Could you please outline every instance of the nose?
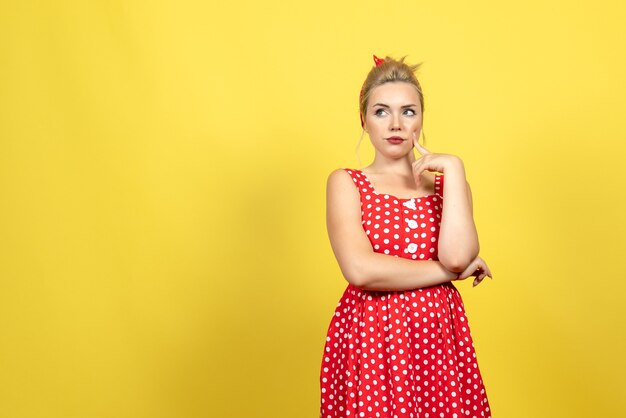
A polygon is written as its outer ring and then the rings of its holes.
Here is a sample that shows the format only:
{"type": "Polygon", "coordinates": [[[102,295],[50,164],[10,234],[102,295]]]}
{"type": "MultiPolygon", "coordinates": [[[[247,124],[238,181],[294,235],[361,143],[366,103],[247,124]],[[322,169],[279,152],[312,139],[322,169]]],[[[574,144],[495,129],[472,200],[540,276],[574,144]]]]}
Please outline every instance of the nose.
{"type": "Polygon", "coordinates": [[[394,114],[391,120],[391,128],[392,130],[396,130],[400,129],[400,117],[398,114],[394,114]]]}

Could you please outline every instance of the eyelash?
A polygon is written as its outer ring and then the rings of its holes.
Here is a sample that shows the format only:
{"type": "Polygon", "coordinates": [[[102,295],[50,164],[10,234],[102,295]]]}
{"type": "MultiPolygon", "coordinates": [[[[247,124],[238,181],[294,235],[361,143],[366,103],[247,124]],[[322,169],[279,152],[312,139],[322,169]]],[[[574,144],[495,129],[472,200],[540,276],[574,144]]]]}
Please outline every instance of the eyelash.
{"type": "MultiPolygon", "coordinates": [[[[414,110],[410,109],[405,109],[405,112],[409,112],[413,113],[407,116],[415,116],[416,114],[416,112],[414,110]]],[[[375,110],[374,114],[377,116],[381,116],[380,113],[381,111],[385,111],[385,109],[379,108],[380,109],[375,110]]]]}

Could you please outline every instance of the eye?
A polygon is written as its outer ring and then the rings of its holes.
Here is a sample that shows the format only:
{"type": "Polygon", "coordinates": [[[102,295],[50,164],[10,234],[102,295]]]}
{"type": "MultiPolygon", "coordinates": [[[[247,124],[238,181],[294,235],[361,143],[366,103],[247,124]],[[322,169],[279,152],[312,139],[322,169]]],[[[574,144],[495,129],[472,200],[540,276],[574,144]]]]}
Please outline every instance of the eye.
{"type": "Polygon", "coordinates": [[[405,109],[405,115],[410,116],[415,116],[416,114],[416,112],[412,109],[405,109]]]}
{"type": "Polygon", "coordinates": [[[386,113],[384,108],[377,108],[379,109],[375,109],[374,114],[377,116],[382,116],[386,113]]]}

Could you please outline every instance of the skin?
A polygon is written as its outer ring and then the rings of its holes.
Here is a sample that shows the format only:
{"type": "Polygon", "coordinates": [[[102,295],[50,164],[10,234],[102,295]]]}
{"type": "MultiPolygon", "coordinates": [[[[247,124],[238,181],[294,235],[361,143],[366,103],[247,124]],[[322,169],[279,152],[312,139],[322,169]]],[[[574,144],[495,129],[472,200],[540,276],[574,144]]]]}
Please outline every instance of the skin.
{"type": "Polygon", "coordinates": [[[478,285],[486,276],[493,277],[484,260],[478,256],[479,246],[473,215],[471,191],[465,177],[464,165],[461,159],[455,155],[432,153],[420,145],[417,139],[422,128],[422,112],[417,91],[411,84],[404,82],[389,82],[372,89],[366,110],[364,128],[368,133],[375,150],[374,162],[362,170],[379,193],[385,193],[401,198],[417,197],[434,193],[434,171],[445,175],[444,200],[438,247],[438,260],[410,260],[374,252],[361,223],[360,195],[349,174],[343,169],[334,170],[329,176],[327,183],[327,228],[332,248],[344,276],[349,283],[366,290],[391,291],[411,290],[475,276],[474,286],[478,285]],[[389,140],[390,136],[403,138],[402,144],[392,144],[389,140]],[[421,157],[416,158],[413,149],[417,150],[421,157]]]}

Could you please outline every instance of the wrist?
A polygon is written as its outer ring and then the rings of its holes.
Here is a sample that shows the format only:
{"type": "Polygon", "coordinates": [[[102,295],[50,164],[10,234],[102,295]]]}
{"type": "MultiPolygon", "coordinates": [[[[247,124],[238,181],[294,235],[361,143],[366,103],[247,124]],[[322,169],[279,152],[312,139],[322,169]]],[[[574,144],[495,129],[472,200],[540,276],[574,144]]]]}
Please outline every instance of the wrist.
{"type": "Polygon", "coordinates": [[[450,159],[446,160],[443,166],[443,173],[448,175],[449,178],[452,175],[457,175],[455,174],[462,175],[465,179],[465,166],[462,160],[458,157],[453,155],[450,159]]]}
{"type": "Polygon", "coordinates": [[[463,162],[459,157],[452,155],[450,155],[445,161],[443,165],[444,174],[445,173],[449,173],[453,171],[465,172],[464,171],[464,166],[463,162]]]}
{"type": "Polygon", "coordinates": [[[437,261],[438,264],[445,278],[445,281],[454,281],[459,279],[461,273],[456,273],[449,270],[439,261],[437,261]]]}

